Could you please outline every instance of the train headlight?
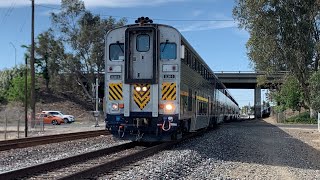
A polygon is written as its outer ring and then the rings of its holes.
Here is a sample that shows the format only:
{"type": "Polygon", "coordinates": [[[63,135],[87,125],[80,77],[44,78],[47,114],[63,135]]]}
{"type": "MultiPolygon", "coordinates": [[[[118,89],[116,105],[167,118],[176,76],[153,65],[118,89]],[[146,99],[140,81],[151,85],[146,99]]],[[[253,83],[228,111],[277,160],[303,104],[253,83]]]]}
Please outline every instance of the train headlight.
{"type": "Polygon", "coordinates": [[[166,103],[164,106],[164,113],[167,114],[172,114],[173,113],[175,109],[175,105],[172,103],[166,103]]]}
{"type": "Polygon", "coordinates": [[[141,87],[137,86],[136,88],[135,86],[135,90],[139,92],[141,91],[141,87]]]}
{"type": "Polygon", "coordinates": [[[143,86],[145,87],[142,87],[142,91],[146,92],[147,91],[147,87],[143,86]]]}
{"type": "Polygon", "coordinates": [[[173,106],[172,104],[166,104],[165,106],[165,110],[170,111],[172,111],[174,107],[173,106]]]}
{"type": "Polygon", "coordinates": [[[118,111],[119,110],[119,106],[118,103],[112,103],[111,106],[111,110],[114,111],[118,111]]]}

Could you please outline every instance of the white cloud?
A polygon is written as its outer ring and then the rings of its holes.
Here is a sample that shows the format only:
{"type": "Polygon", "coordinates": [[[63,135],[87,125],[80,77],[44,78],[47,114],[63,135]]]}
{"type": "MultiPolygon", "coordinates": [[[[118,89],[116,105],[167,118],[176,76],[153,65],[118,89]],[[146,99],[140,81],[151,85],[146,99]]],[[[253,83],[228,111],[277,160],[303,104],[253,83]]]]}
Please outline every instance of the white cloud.
{"type": "Polygon", "coordinates": [[[156,5],[168,3],[172,2],[176,2],[185,1],[183,0],[152,0],[148,1],[144,0],[85,0],[85,5],[89,7],[92,6],[96,6],[111,7],[115,8],[120,7],[127,7],[146,6],[156,6],[156,5]]]}
{"type": "MultiPolygon", "coordinates": [[[[1,0],[0,3],[0,8],[3,7],[20,6],[31,6],[31,0],[1,0]]],[[[35,0],[35,4],[41,4],[56,5],[60,4],[61,1],[59,0],[35,0]]]]}
{"type": "MultiPolygon", "coordinates": [[[[84,0],[86,7],[109,7],[113,8],[124,7],[148,6],[155,6],[161,4],[169,3],[171,2],[175,2],[186,1],[184,0],[153,0],[149,1],[143,0],[84,0]]],[[[0,7],[11,7],[12,5],[17,6],[26,6],[31,5],[31,1],[29,0],[10,0],[12,1],[6,0],[0,0],[0,7]]],[[[35,0],[35,4],[57,5],[59,5],[61,1],[59,0],[35,0]]]]}
{"type": "Polygon", "coordinates": [[[194,10],[192,13],[193,17],[194,15],[195,17],[200,15],[203,14],[203,11],[199,10],[194,10]]]}
{"type": "Polygon", "coordinates": [[[199,22],[189,25],[180,27],[176,27],[182,32],[194,31],[211,30],[215,29],[232,28],[237,27],[237,26],[236,22],[232,21],[202,21],[204,22],[199,22]]]}

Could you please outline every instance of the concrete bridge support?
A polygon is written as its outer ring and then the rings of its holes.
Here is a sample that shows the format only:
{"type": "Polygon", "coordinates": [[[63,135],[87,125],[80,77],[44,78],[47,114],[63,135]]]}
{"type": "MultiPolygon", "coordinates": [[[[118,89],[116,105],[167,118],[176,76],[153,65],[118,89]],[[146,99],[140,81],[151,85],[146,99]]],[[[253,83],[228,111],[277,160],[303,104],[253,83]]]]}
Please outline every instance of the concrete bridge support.
{"type": "Polygon", "coordinates": [[[257,87],[256,85],[254,92],[254,108],[255,118],[261,118],[261,87],[257,87]]]}

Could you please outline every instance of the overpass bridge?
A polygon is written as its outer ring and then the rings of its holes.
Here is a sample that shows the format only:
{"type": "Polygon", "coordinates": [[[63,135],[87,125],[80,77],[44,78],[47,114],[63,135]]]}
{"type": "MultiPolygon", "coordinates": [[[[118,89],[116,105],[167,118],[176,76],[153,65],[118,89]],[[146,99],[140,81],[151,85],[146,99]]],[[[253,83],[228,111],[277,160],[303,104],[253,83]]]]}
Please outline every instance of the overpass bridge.
{"type": "Polygon", "coordinates": [[[242,71],[219,71],[213,73],[215,73],[215,74],[224,85],[229,89],[254,89],[254,101],[255,117],[260,118],[261,116],[261,89],[270,88],[270,86],[267,87],[263,86],[257,86],[258,83],[257,78],[264,75],[267,81],[266,85],[274,83],[281,84],[284,76],[287,72],[279,72],[271,74],[267,74],[266,72],[242,71]]]}

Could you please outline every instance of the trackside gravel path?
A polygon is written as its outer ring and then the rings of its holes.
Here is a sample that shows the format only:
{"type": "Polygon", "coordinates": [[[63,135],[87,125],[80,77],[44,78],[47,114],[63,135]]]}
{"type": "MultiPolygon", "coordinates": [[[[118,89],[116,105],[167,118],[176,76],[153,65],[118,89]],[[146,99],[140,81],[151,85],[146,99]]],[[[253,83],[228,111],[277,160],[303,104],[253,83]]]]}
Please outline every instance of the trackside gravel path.
{"type": "Polygon", "coordinates": [[[180,146],[173,149],[161,152],[155,155],[140,161],[130,166],[100,177],[100,179],[203,179],[277,179],[281,180],[286,179],[309,179],[320,179],[320,133],[314,129],[298,128],[295,125],[283,127],[274,125],[262,120],[252,120],[248,121],[223,124],[220,128],[210,132],[203,136],[186,142],[180,146]]]}

